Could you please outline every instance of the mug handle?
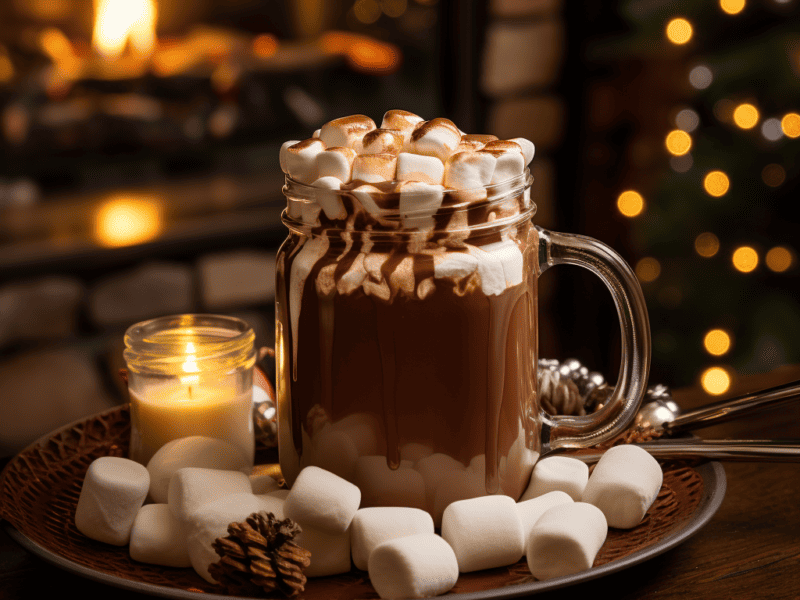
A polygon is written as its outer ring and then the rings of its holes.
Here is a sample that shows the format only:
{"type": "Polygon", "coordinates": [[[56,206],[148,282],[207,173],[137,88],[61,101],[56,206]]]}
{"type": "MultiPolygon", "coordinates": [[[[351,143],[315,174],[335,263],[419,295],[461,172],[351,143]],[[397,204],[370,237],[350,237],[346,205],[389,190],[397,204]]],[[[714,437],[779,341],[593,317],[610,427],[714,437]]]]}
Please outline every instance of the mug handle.
{"type": "Polygon", "coordinates": [[[634,418],[645,394],[651,358],[650,328],[645,300],[639,283],[631,268],[620,255],[603,243],[590,237],[549,231],[536,226],[539,236],[539,274],[558,264],[570,264],[584,267],[599,276],[610,290],[616,306],[621,328],[621,364],[616,387],[605,405],[595,413],[585,416],[554,416],[541,411],[543,451],[563,447],[589,447],[610,439],[624,431],[634,418]]]}

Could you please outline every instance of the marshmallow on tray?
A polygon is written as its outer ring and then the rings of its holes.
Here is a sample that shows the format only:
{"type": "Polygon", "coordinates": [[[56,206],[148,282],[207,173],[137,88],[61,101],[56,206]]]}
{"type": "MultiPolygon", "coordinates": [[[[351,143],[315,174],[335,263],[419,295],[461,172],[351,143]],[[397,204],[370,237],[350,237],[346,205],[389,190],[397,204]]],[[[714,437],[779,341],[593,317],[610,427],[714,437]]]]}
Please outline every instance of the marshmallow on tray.
{"type": "Polygon", "coordinates": [[[294,538],[294,542],[311,553],[311,562],[304,572],[307,577],[321,577],[345,573],[351,571],[351,538],[349,530],[342,532],[330,532],[299,522],[302,531],[294,538]]]}
{"type": "Polygon", "coordinates": [[[626,529],[632,528],[639,524],[657,496],[663,481],[663,473],[660,465],[648,452],[634,445],[624,444],[610,448],[605,452],[595,467],[583,492],[582,500],[598,507],[604,514],[610,527],[626,529]]]}
{"type": "Polygon", "coordinates": [[[75,514],[75,523],[78,530],[89,538],[102,542],[119,546],[128,544],[133,523],[147,495],[150,484],[150,477],[146,468],[142,465],[126,458],[112,457],[101,457],[91,463],[84,479],[75,514]]]}
{"type": "Polygon", "coordinates": [[[419,598],[436,596],[451,590],[457,581],[459,572],[458,564],[452,548],[438,535],[427,533],[389,540],[375,548],[369,557],[368,568],[371,583],[382,599],[419,598]]]}
{"type": "Polygon", "coordinates": [[[420,534],[434,534],[434,521],[428,512],[416,508],[400,507],[370,507],[360,509],[356,514],[352,522],[350,531],[353,562],[358,569],[367,570],[370,553],[378,546],[388,540],[420,534]]]}
{"type": "Polygon", "coordinates": [[[251,483],[252,493],[259,495],[266,494],[270,492],[281,490],[279,482],[269,475],[267,474],[251,474],[249,478],[251,483]]]}
{"type": "Polygon", "coordinates": [[[540,580],[570,575],[590,568],[607,535],[608,527],[603,513],[593,505],[582,502],[562,504],[549,509],[538,519],[531,532],[526,544],[526,555],[529,568],[533,576],[540,580]]]}
{"type": "Polygon", "coordinates": [[[362,115],[352,115],[333,120],[323,125],[320,131],[319,139],[324,143],[326,147],[347,147],[356,149],[356,147],[366,133],[375,129],[375,124],[369,117],[362,115]]]}
{"type": "Polygon", "coordinates": [[[504,566],[515,563],[523,556],[524,546],[522,526],[515,502],[512,498],[502,495],[493,495],[454,502],[445,509],[442,520],[442,536],[454,550],[458,563],[459,570],[463,573],[504,566]]]}
{"type": "Polygon", "coordinates": [[[532,499],[553,491],[561,491],[567,493],[574,501],[580,501],[589,478],[588,466],[578,459],[560,456],[551,456],[538,461],[533,468],[529,484],[519,501],[524,501],[532,499]]]}
{"type": "Polygon", "coordinates": [[[167,504],[150,504],[142,507],[136,517],[131,532],[129,551],[131,558],[139,562],[171,567],[192,567],[191,561],[189,557],[186,536],[179,521],[175,518],[167,504]]]}
{"type": "Polygon", "coordinates": [[[180,522],[186,522],[191,519],[192,515],[206,504],[217,500],[229,495],[245,493],[252,494],[252,489],[249,477],[242,472],[197,468],[182,468],[177,471],[170,480],[168,496],[168,503],[173,514],[180,522]]]}
{"type": "Polygon", "coordinates": [[[174,440],[161,447],[153,456],[147,464],[147,469],[150,474],[150,496],[155,503],[166,503],[168,499],[168,492],[170,480],[176,471],[181,468],[192,467],[237,471],[248,471],[251,465],[236,447],[220,439],[202,436],[191,436],[174,440]]]}
{"type": "Polygon", "coordinates": [[[333,533],[342,533],[346,531],[360,505],[361,495],[359,488],[339,476],[314,466],[309,466],[302,470],[295,481],[285,501],[284,510],[286,517],[305,525],[315,527],[333,533]]]}
{"type": "Polygon", "coordinates": [[[552,491],[533,499],[518,502],[516,506],[523,530],[523,539],[527,541],[534,526],[540,517],[549,509],[559,505],[572,503],[573,499],[566,493],[561,491],[552,491]]]}

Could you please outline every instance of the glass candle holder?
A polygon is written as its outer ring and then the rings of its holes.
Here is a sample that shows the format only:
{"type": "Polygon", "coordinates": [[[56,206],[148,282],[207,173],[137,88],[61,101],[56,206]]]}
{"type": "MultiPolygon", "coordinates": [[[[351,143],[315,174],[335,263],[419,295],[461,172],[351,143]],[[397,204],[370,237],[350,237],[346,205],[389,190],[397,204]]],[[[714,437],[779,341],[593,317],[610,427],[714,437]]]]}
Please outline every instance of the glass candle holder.
{"type": "Polygon", "coordinates": [[[127,365],[132,427],[129,458],[146,465],[155,452],[169,441],[188,436],[203,436],[221,439],[238,448],[252,466],[255,448],[252,409],[253,370],[255,361],[254,332],[246,322],[232,317],[209,315],[177,315],[153,319],[131,326],[126,332],[124,357],[127,365]]]}

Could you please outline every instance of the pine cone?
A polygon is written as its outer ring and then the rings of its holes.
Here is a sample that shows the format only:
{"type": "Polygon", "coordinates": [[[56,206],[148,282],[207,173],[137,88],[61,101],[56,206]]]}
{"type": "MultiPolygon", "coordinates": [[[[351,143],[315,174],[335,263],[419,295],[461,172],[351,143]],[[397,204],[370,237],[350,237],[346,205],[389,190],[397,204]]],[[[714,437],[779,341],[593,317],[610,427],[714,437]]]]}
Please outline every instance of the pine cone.
{"type": "Polygon", "coordinates": [[[541,368],[538,372],[538,384],[539,396],[542,408],[547,412],[553,415],[582,415],[586,414],[578,387],[571,379],[564,377],[557,371],[541,368]]]}
{"type": "Polygon", "coordinates": [[[209,566],[209,573],[232,595],[258,595],[263,592],[269,593],[276,591],[288,598],[302,593],[307,579],[303,573],[304,569],[309,566],[311,553],[293,542],[293,538],[301,531],[300,527],[290,519],[278,520],[273,513],[261,512],[250,515],[243,523],[230,523],[227,537],[217,539],[212,545],[221,560],[209,566]]]}

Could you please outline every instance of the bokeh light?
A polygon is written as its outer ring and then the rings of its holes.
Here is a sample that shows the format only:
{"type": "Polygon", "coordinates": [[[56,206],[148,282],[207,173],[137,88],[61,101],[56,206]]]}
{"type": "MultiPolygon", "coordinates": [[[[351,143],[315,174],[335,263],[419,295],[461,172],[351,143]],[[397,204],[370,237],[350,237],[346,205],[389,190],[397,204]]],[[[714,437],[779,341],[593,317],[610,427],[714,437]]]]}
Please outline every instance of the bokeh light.
{"type": "Polygon", "coordinates": [[[732,261],[735,268],[739,271],[745,273],[749,273],[756,269],[759,262],[759,257],[757,251],[753,248],[749,246],[742,246],[735,250],[732,256],[732,261]]]}
{"type": "Polygon", "coordinates": [[[665,143],[668,151],[675,156],[681,156],[687,153],[691,148],[692,144],[692,140],[688,133],[678,129],[672,131],[667,135],[665,143]]]}
{"type": "Polygon", "coordinates": [[[620,213],[627,217],[634,217],[640,214],[644,208],[644,199],[638,192],[631,190],[627,190],[620,194],[617,200],[617,206],[620,213]]]}
{"type": "Polygon", "coordinates": [[[765,139],[772,141],[776,141],[783,137],[783,133],[780,120],[775,118],[765,119],[761,127],[761,132],[765,139]]]}
{"type": "Polygon", "coordinates": [[[800,137],[800,114],[794,113],[787,113],[781,121],[782,129],[785,135],[791,138],[795,138],[800,137]]]}
{"type": "Polygon", "coordinates": [[[266,58],[272,56],[277,50],[279,45],[276,36],[269,34],[260,34],[254,38],[252,45],[253,54],[261,58],[266,58]]]}
{"type": "Polygon", "coordinates": [[[679,173],[685,173],[689,171],[692,167],[694,162],[692,155],[688,153],[682,156],[671,156],[669,160],[670,165],[673,170],[679,173]]]}
{"type": "Polygon", "coordinates": [[[793,260],[793,253],[787,248],[782,246],[778,246],[770,249],[766,254],[765,261],[768,268],[774,272],[783,272],[787,270],[792,266],[793,260]]]}
{"type": "Polygon", "coordinates": [[[701,376],[701,385],[706,392],[712,395],[720,395],[724,393],[729,389],[731,381],[730,375],[724,368],[718,367],[712,367],[705,370],[701,376]]]}
{"type": "Polygon", "coordinates": [[[705,336],[703,342],[704,347],[707,352],[715,356],[720,356],[728,352],[731,347],[731,336],[725,331],[721,329],[711,329],[705,336]]]}
{"type": "Polygon", "coordinates": [[[381,6],[383,13],[392,18],[397,18],[403,15],[407,9],[407,0],[381,0],[381,6]]]}
{"type": "Polygon", "coordinates": [[[661,272],[661,265],[657,259],[650,257],[646,257],[638,261],[635,268],[636,274],[640,281],[645,282],[651,282],[656,280],[659,276],[661,272]]]}
{"type": "Polygon", "coordinates": [[[720,244],[718,237],[714,234],[710,232],[705,232],[698,235],[695,240],[694,245],[696,252],[701,256],[707,258],[715,256],[719,250],[720,244]]]}
{"type": "Polygon", "coordinates": [[[678,112],[675,118],[675,124],[680,129],[687,132],[693,132],[698,126],[700,121],[698,113],[691,109],[687,108],[678,112]]]}
{"type": "Polygon", "coordinates": [[[739,127],[743,129],[751,129],[758,123],[759,117],[759,112],[755,106],[749,103],[744,103],[739,105],[734,109],[733,116],[734,123],[739,127]]]}
{"type": "Polygon", "coordinates": [[[353,6],[353,12],[358,21],[365,24],[371,24],[375,22],[380,18],[382,11],[380,4],[375,0],[357,0],[353,6]]]}
{"type": "Polygon", "coordinates": [[[708,173],[704,179],[703,184],[705,191],[710,195],[716,197],[720,197],[724,195],[729,191],[730,183],[728,176],[722,171],[716,170],[708,173]]]}
{"type": "Polygon", "coordinates": [[[786,178],[786,171],[781,165],[773,163],[765,166],[762,171],[761,175],[765,184],[771,187],[778,187],[783,184],[786,178]]]}
{"type": "Polygon", "coordinates": [[[692,27],[689,21],[683,18],[675,18],[668,23],[666,29],[666,34],[669,41],[677,45],[681,45],[686,43],[691,39],[693,32],[692,27]]]}
{"type": "Polygon", "coordinates": [[[95,216],[95,238],[102,245],[112,247],[128,246],[145,242],[156,237],[162,229],[162,203],[152,197],[137,197],[130,195],[116,195],[109,198],[100,205],[95,216]]]}
{"type": "Polygon", "coordinates": [[[745,0],[720,0],[719,4],[722,10],[726,13],[732,15],[738,14],[744,9],[746,4],[745,0]]]}
{"type": "Polygon", "coordinates": [[[705,89],[709,87],[713,81],[713,73],[706,65],[698,65],[691,70],[689,74],[689,81],[692,86],[697,89],[705,89]]]}

